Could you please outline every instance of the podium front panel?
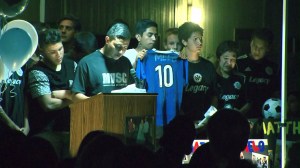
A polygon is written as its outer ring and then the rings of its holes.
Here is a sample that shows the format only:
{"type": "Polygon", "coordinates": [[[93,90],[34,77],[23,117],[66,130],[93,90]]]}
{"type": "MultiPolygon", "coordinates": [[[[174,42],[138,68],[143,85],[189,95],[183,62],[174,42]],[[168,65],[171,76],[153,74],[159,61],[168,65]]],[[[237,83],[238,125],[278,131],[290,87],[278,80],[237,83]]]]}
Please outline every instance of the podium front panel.
{"type": "Polygon", "coordinates": [[[102,130],[106,132],[114,134],[123,136],[125,128],[125,121],[127,116],[140,116],[151,115],[155,116],[156,106],[156,94],[101,94],[92,97],[86,100],[79,102],[70,105],[71,114],[70,133],[70,148],[71,156],[75,156],[81,142],[85,135],[94,130],[102,130]]]}

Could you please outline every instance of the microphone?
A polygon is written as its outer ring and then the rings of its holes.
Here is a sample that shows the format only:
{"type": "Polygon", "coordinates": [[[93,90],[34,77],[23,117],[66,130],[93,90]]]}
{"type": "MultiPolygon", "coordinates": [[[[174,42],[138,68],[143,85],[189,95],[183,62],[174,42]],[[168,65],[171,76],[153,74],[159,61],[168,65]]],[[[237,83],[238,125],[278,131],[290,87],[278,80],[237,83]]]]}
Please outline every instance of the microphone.
{"type": "Polygon", "coordinates": [[[137,78],[135,69],[131,68],[133,69],[130,69],[130,73],[133,78],[135,82],[135,86],[138,88],[143,88],[143,80],[141,80],[137,78]]]}

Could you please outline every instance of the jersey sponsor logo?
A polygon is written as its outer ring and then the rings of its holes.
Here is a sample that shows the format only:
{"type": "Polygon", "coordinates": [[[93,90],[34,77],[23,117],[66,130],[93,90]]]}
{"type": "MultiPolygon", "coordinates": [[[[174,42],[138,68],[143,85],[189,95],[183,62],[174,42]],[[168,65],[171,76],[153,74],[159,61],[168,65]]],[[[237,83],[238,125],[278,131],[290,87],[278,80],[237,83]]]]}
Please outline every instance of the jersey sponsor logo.
{"type": "Polygon", "coordinates": [[[102,73],[103,81],[103,86],[123,86],[127,85],[127,74],[125,73],[102,73]]]}
{"type": "Polygon", "coordinates": [[[0,82],[0,103],[2,100],[1,95],[5,93],[3,92],[7,92],[5,91],[8,90],[9,87],[9,93],[11,98],[16,97],[18,95],[16,91],[16,87],[19,87],[16,85],[21,85],[22,81],[23,80],[17,79],[7,79],[7,80],[0,82]]]}
{"type": "Polygon", "coordinates": [[[235,100],[239,98],[239,95],[223,95],[221,98],[222,100],[227,101],[231,100],[235,100]]]}
{"type": "Polygon", "coordinates": [[[268,75],[272,75],[273,73],[273,69],[272,68],[268,66],[268,67],[265,68],[265,71],[268,75]]]}
{"type": "Polygon", "coordinates": [[[19,79],[8,79],[4,81],[4,79],[0,84],[1,87],[3,84],[10,85],[19,85],[23,82],[19,79]]]}
{"type": "MultiPolygon", "coordinates": [[[[6,92],[9,88],[9,93],[11,98],[13,98],[17,96],[18,94],[16,90],[16,88],[20,87],[21,83],[22,85],[22,80],[18,79],[15,79],[11,77],[12,74],[13,73],[9,74],[10,78],[9,78],[5,80],[0,81],[0,103],[2,100],[2,98],[1,98],[5,91],[6,92]]],[[[16,73],[18,76],[22,77],[24,73],[22,69],[21,68],[17,70],[16,73]]]]}
{"type": "Polygon", "coordinates": [[[263,78],[250,77],[249,80],[250,83],[260,84],[264,84],[268,85],[270,81],[269,79],[263,78]]]}
{"type": "Polygon", "coordinates": [[[241,83],[239,81],[235,81],[237,82],[234,82],[234,88],[238,90],[242,89],[241,88],[241,83]]]}
{"type": "Polygon", "coordinates": [[[170,59],[170,56],[168,55],[158,54],[160,55],[155,55],[155,61],[164,62],[177,62],[177,59],[170,59]]]}
{"type": "Polygon", "coordinates": [[[193,78],[196,83],[200,83],[202,80],[202,75],[199,73],[195,73],[193,76],[193,78]]]}
{"type": "Polygon", "coordinates": [[[208,91],[209,87],[204,85],[187,85],[185,89],[186,92],[190,92],[195,93],[202,92],[206,93],[208,91]]]}

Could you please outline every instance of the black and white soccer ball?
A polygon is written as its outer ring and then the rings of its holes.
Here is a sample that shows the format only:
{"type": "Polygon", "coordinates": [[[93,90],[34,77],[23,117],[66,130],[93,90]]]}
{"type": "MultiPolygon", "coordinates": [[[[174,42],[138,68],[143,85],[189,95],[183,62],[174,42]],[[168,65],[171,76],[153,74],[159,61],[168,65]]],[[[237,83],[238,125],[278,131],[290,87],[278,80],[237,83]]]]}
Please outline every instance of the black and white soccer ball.
{"type": "Polygon", "coordinates": [[[265,119],[279,119],[281,116],[281,100],[277,98],[271,98],[267,100],[266,100],[264,104],[263,105],[262,109],[263,115],[265,119]]]}

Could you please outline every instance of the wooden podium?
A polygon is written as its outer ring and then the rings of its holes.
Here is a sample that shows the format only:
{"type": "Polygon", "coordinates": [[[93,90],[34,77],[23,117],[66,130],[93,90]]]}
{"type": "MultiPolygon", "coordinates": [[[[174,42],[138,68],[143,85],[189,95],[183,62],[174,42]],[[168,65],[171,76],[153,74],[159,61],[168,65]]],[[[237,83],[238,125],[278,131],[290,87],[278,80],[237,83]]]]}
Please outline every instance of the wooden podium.
{"type": "Polygon", "coordinates": [[[71,105],[70,106],[71,113],[70,118],[70,150],[71,156],[75,156],[81,142],[85,135],[91,131],[96,130],[102,130],[111,133],[120,135],[124,135],[125,127],[125,122],[126,116],[134,116],[151,115],[155,116],[156,106],[156,94],[126,94],[112,93],[110,94],[100,94],[92,97],[83,101],[78,102],[71,105]]]}

